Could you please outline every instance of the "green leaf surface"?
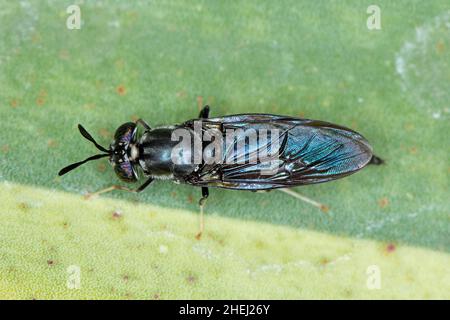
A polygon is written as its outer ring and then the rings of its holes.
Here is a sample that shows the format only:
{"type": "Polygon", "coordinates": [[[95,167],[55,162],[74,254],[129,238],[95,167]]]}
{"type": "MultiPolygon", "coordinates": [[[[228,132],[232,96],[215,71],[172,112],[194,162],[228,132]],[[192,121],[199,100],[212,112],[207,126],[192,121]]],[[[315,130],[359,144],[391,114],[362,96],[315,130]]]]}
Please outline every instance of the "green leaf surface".
{"type": "Polygon", "coordinates": [[[84,200],[81,196],[2,182],[0,186],[0,201],[5,204],[0,232],[2,246],[0,265],[0,298],[31,299],[200,299],[208,298],[223,299],[385,298],[450,298],[448,287],[450,280],[448,269],[450,258],[448,254],[394,244],[332,236],[316,232],[265,223],[224,218],[217,215],[206,217],[207,231],[200,241],[194,237],[198,227],[198,216],[187,211],[169,209],[156,206],[109,199],[84,200]]]}
{"type": "MultiPolygon", "coordinates": [[[[389,244],[408,247],[396,265],[386,263],[387,270],[422,263],[427,254],[432,255],[426,266],[404,271],[425,286],[414,295],[399,284],[397,292],[380,293],[380,297],[441,297],[444,292],[426,290],[424,273],[441,269],[450,249],[450,159],[449,155],[450,47],[450,13],[447,1],[379,1],[383,29],[371,32],[366,25],[368,1],[284,1],[275,3],[268,1],[160,1],[88,1],[80,3],[82,23],[80,31],[66,28],[66,1],[0,1],[0,182],[12,183],[15,194],[5,190],[0,209],[2,243],[0,247],[1,267],[12,271],[1,277],[0,284],[21,298],[44,297],[88,297],[91,293],[100,298],[120,297],[148,288],[139,299],[160,294],[162,298],[259,297],[346,297],[345,282],[365,275],[365,268],[372,264],[362,248],[382,257],[377,248],[389,244]],[[323,120],[350,127],[363,134],[373,145],[375,153],[386,160],[386,166],[368,168],[347,178],[324,184],[295,188],[297,192],[330,206],[328,215],[280,192],[256,193],[212,189],[206,210],[208,216],[205,243],[192,240],[196,225],[182,231],[182,220],[193,224],[200,189],[161,181],[139,195],[114,192],[91,204],[79,196],[119,182],[106,160],[90,163],[59,179],[56,175],[61,167],[96,153],[94,147],[80,136],[75,126],[81,122],[103,146],[110,144],[115,129],[122,123],[141,117],[154,126],[181,122],[196,117],[200,106],[207,103],[212,107],[211,116],[257,112],[283,114],[323,120]],[[332,243],[337,239],[346,244],[358,242],[358,267],[334,270],[327,276],[316,270],[313,277],[287,266],[283,276],[270,275],[271,286],[248,279],[228,290],[219,284],[216,292],[201,284],[198,292],[181,280],[191,276],[209,284],[215,279],[222,284],[238,270],[257,268],[265,264],[288,265],[306,257],[315,266],[321,255],[331,260],[346,254],[332,243]],[[64,277],[67,264],[88,265],[92,257],[92,268],[102,275],[86,285],[91,291],[68,293],[53,286],[54,277],[64,277]],[[176,256],[196,245],[219,253],[219,258],[202,271],[201,262],[176,256]],[[169,260],[153,257],[164,235],[149,239],[146,234],[176,228],[181,240],[163,244],[172,252],[169,260]],[[105,215],[120,203],[126,210],[126,222],[110,222],[105,215]],[[126,250],[144,243],[154,250],[137,249],[131,268],[126,250]],[[117,276],[130,270],[130,280],[135,288],[129,291],[117,276]],[[41,196],[42,207],[28,209],[27,199],[41,196]],[[60,225],[72,218],[81,224],[69,232],[60,225]],[[57,247],[54,267],[41,263],[52,255],[51,246],[57,247]],[[209,246],[216,231],[225,244],[209,246]],[[313,256],[308,256],[312,240],[321,238],[313,256]],[[242,265],[225,254],[238,251],[242,265]],[[161,213],[154,225],[148,212],[161,213]],[[255,251],[256,242],[264,238],[265,246],[255,251]],[[98,268],[109,261],[110,272],[98,268]],[[41,189],[58,190],[55,196],[41,189]],[[338,278],[327,285],[331,273],[338,278]],[[285,231],[289,240],[279,240],[285,231]],[[47,271],[59,268],[57,276],[47,271]],[[21,211],[33,210],[31,217],[21,211]],[[296,238],[299,231],[305,243],[296,238]],[[259,264],[248,264],[254,257],[259,264]],[[311,288],[307,294],[299,287],[311,288]]],[[[373,297],[359,280],[355,280],[348,297],[373,297]]],[[[448,280],[440,288],[450,288],[448,280]]]]}

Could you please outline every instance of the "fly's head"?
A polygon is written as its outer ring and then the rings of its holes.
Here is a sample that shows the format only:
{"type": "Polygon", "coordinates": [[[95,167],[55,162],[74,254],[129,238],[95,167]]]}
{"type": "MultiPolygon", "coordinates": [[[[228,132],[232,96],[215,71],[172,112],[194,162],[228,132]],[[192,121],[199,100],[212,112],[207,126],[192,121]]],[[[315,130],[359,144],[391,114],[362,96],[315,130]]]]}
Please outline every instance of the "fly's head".
{"type": "Polygon", "coordinates": [[[115,172],[122,181],[129,182],[136,182],[138,179],[138,175],[135,167],[138,166],[139,150],[137,139],[137,128],[136,124],[132,122],[128,122],[123,124],[116,130],[113,141],[110,146],[109,156],[109,160],[114,169],[115,172]]]}
{"type": "Polygon", "coordinates": [[[98,144],[92,136],[87,131],[83,126],[78,125],[78,128],[83,137],[92,142],[98,150],[102,151],[103,153],[92,156],[84,160],[69,165],[60,170],[58,174],[61,176],[87,162],[105,157],[109,157],[109,160],[113,167],[115,172],[120,179],[126,182],[136,182],[138,179],[138,175],[136,169],[139,164],[139,146],[137,140],[137,125],[131,121],[123,124],[116,130],[113,141],[108,149],[98,144]]]}

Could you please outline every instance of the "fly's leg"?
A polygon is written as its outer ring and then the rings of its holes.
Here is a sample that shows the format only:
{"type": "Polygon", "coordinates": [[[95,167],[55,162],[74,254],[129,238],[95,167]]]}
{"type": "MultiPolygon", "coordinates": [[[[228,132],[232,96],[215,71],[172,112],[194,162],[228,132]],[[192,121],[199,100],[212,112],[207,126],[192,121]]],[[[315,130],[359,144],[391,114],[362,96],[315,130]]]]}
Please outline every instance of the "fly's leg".
{"type": "Polygon", "coordinates": [[[372,157],[370,161],[369,160],[369,164],[376,165],[381,165],[385,163],[386,162],[382,159],[374,155],[372,155],[372,157]]]}
{"type": "Polygon", "coordinates": [[[325,205],[315,201],[289,189],[285,188],[281,189],[276,189],[283,192],[284,192],[289,195],[294,197],[305,202],[318,208],[325,213],[326,213],[329,211],[329,207],[325,205]]]}
{"type": "Polygon", "coordinates": [[[149,178],[139,187],[135,189],[132,189],[127,187],[116,185],[111,186],[93,193],[89,193],[85,195],[85,199],[90,199],[99,195],[105,193],[115,190],[119,190],[131,192],[136,193],[138,193],[144,190],[153,180],[153,178],[149,178]]]}
{"type": "Polygon", "coordinates": [[[199,118],[206,119],[210,116],[209,115],[210,107],[207,105],[205,105],[201,110],[199,114],[199,118]]]}
{"type": "Polygon", "coordinates": [[[200,240],[201,237],[204,229],[204,207],[206,204],[207,199],[209,195],[209,189],[206,187],[202,187],[202,197],[199,202],[200,210],[200,220],[199,231],[196,236],[196,240],[200,240]]]}
{"type": "Polygon", "coordinates": [[[150,125],[144,120],[140,118],[141,119],[136,120],[136,122],[134,123],[142,125],[146,130],[150,131],[151,129],[150,125]]]}
{"type": "MultiPolygon", "coordinates": [[[[209,189],[206,187],[202,187],[202,197],[199,202],[200,210],[200,222],[199,231],[196,236],[198,240],[201,238],[204,228],[204,207],[206,204],[207,199],[209,195],[209,189]]],[[[210,107],[206,104],[201,110],[199,114],[199,118],[206,119],[210,116],[209,115],[210,107]]]]}

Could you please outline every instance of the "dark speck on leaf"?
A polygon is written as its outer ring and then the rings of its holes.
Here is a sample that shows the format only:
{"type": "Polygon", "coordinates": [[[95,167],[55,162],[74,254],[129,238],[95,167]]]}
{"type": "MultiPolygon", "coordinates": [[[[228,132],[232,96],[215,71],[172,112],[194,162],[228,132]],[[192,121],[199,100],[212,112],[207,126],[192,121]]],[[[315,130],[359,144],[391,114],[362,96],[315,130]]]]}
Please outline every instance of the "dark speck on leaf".
{"type": "Polygon", "coordinates": [[[116,89],[117,93],[122,96],[126,94],[126,89],[123,85],[119,85],[116,89]]]}
{"type": "Polygon", "coordinates": [[[197,282],[197,277],[193,275],[189,275],[186,280],[187,280],[188,283],[192,284],[196,282],[197,282]]]}
{"type": "Polygon", "coordinates": [[[386,246],[386,251],[389,253],[391,253],[395,251],[396,250],[396,246],[393,244],[391,243],[386,246]]]}
{"type": "Polygon", "coordinates": [[[118,219],[122,218],[122,213],[118,210],[117,210],[112,213],[112,217],[114,220],[118,220],[118,219]]]}
{"type": "Polygon", "coordinates": [[[18,205],[19,209],[21,209],[23,211],[28,211],[30,209],[30,205],[24,202],[20,202],[18,205]]]}
{"type": "Polygon", "coordinates": [[[50,266],[53,266],[55,264],[54,260],[47,260],[47,264],[50,266]]]}

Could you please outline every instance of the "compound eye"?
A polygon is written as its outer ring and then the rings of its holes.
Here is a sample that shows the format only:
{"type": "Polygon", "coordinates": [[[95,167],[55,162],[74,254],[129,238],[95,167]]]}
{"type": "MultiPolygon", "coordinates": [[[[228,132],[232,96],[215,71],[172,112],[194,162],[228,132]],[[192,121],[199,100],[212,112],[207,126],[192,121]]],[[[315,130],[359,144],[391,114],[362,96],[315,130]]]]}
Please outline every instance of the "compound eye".
{"type": "Polygon", "coordinates": [[[127,145],[134,139],[136,131],[136,124],[132,122],[128,122],[121,125],[116,131],[114,136],[114,140],[119,144],[121,143],[127,145]]]}
{"type": "Polygon", "coordinates": [[[137,177],[132,165],[129,161],[122,161],[124,162],[119,162],[115,164],[114,168],[115,172],[120,179],[125,182],[135,182],[137,181],[137,177]]]}

